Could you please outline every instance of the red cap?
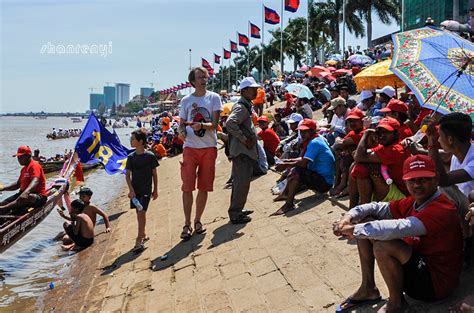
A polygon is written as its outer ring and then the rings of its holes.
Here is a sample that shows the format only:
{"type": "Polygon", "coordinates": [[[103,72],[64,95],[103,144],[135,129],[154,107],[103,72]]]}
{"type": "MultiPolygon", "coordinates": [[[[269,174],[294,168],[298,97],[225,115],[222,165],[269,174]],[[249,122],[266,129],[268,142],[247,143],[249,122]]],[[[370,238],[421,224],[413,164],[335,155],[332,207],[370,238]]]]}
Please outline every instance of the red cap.
{"type": "Polygon", "coordinates": [[[17,153],[12,156],[15,157],[23,155],[32,155],[32,153],[31,149],[27,146],[20,146],[17,151],[17,153]]]}
{"type": "Polygon", "coordinates": [[[405,160],[403,167],[403,180],[406,180],[414,178],[427,177],[436,177],[436,167],[434,162],[429,155],[425,155],[419,154],[410,157],[405,160]]]}
{"type": "Polygon", "coordinates": [[[400,123],[395,119],[391,117],[385,117],[380,120],[378,126],[377,124],[377,128],[380,127],[381,127],[389,131],[393,131],[398,130],[399,126],[400,128],[400,123]]]}
{"type": "Polygon", "coordinates": [[[300,130],[308,130],[313,129],[311,130],[316,130],[317,126],[317,125],[315,121],[311,119],[305,118],[299,125],[297,129],[300,130]]]}
{"type": "Polygon", "coordinates": [[[398,112],[405,113],[408,111],[408,107],[403,101],[396,99],[391,99],[388,104],[387,107],[381,109],[380,112],[398,112]]]}
{"type": "Polygon", "coordinates": [[[261,116],[256,120],[259,122],[269,122],[269,120],[267,116],[261,116]]]}
{"type": "Polygon", "coordinates": [[[357,108],[353,108],[349,113],[346,119],[359,119],[361,120],[365,116],[363,112],[359,109],[357,108]]]}

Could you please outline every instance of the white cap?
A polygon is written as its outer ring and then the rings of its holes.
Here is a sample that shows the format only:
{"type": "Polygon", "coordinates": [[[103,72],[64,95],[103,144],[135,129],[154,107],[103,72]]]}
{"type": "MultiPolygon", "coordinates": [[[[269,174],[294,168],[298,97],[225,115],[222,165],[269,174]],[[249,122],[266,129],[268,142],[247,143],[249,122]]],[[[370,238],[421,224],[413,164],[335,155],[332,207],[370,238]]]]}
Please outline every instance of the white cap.
{"type": "Polygon", "coordinates": [[[289,120],[288,118],[288,123],[298,123],[304,119],[302,115],[297,113],[292,113],[290,116],[289,120]]]}
{"type": "Polygon", "coordinates": [[[393,87],[389,86],[386,86],[381,89],[379,89],[375,92],[379,93],[383,93],[392,98],[395,96],[395,89],[393,87]]]}
{"type": "Polygon", "coordinates": [[[255,79],[252,77],[245,77],[240,83],[239,89],[241,90],[245,88],[252,87],[256,88],[260,87],[260,85],[256,83],[255,79]]]}
{"type": "Polygon", "coordinates": [[[370,98],[374,96],[373,92],[369,90],[364,90],[360,93],[359,100],[359,101],[363,102],[362,101],[370,98]]]}

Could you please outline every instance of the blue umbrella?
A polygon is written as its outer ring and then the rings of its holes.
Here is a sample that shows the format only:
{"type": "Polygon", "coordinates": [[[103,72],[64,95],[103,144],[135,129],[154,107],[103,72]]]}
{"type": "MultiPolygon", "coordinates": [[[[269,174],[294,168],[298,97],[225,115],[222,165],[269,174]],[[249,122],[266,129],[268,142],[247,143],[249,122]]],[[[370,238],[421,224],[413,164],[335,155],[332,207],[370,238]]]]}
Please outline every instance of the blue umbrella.
{"type": "Polygon", "coordinates": [[[444,114],[452,112],[462,112],[474,116],[474,44],[448,31],[430,27],[422,28],[393,35],[395,50],[390,68],[414,93],[422,106],[444,114]]]}
{"type": "Polygon", "coordinates": [[[290,84],[285,87],[288,92],[293,95],[299,98],[303,98],[312,99],[314,96],[310,89],[306,86],[301,84],[292,83],[294,84],[290,84]]]}
{"type": "Polygon", "coordinates": [[[328,58],[328,60],[334,60],[340,62],[341,62],[343,58],[341,54],[331,54],[328,58]]]}
{"type": "Polygon", "coordinates": [[[351,55],[348,59],[348,63],[349,62],[353,65],[364,65],[373,64],[374,62],[374,60],[368,56],[359,54],[353,54],[355,55],[351,55]]]}

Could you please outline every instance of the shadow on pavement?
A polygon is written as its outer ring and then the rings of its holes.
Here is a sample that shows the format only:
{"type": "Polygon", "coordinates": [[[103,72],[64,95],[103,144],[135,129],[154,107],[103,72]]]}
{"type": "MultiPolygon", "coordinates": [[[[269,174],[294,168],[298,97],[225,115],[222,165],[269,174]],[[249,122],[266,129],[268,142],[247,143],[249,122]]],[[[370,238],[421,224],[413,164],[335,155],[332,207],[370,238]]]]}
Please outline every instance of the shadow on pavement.
{"type": "Polygon", "coordinates": [[[244,235],[245,234],[238,231],[245,227],[245,224],[236,224],[226,223],[219,227],[213,231],[213,237],[211,240],[211,244],[208,248],[208,250],[216,247],[224,243],[231,241],[240,237],[244,235]]]}
{"type": "Polygon", "coordinates": [[[202,247],[201,243],[205,237],[205,233],[203,234],[194,234],[189,241],[182,241],[175,245],[172,249],[160,256],[151,261],[151,270],[156,271],[163,270],[177,263],[202,247]]]}
{"type": "Polygon", "coordinates": [[[295,209],[283,214],[287,217],[291,217],[304,212],[310,209],[312,209],[326,201],[329,198],[325,195],[316,194],[311,196],[298,201],[298,202],[295,209]]]}
{"type": "Polygon", "coordinates": [[[134,252],[133,250],[129,250],[129,251],[115,259],[113,263],[110,265],[106,266],[102,268],[103,272],[102,271],[101,276],[107,275],[110,274],[121,267],[123,265],[136,259],[144,250],[143,250],[139,252],[134,252]]]}

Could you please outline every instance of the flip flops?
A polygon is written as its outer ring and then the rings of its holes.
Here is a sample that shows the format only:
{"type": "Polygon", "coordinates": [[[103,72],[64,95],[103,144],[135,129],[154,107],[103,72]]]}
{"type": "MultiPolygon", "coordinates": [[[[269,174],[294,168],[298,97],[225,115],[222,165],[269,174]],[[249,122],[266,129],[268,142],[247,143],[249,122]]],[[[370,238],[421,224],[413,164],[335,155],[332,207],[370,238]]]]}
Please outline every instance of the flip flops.
{"type": "Polygon", "coordinates": [[[202,234],[206,232],[206,230],[207,229],[203,228],[203,224],[200,222],[195,222],[194,227],[195,225],[195,233],[198,234],[202,234]]]}
{"type": "Polygon", "coordinates": [[[372,305],[377,303],[381,301],[382,299],[383,298],[379,297],[375,299],[363,299],[359,300],[353,299],[349,297],[336,307],[336,313],[339,313],[352,311],[356,309],[357,308],[367,305],[372,305]],[[345,304],[346,306],[347,307],[343,308],[342,308],[345,304]]]}
{"type": "Polygon", "coordinates": [[[184,227],[183,225],[183,230],[180,236],[181,239],[185,241],[189,240],[191,238],[193,230],[191,226],[189,225],[185,225],[184,227]]]}

